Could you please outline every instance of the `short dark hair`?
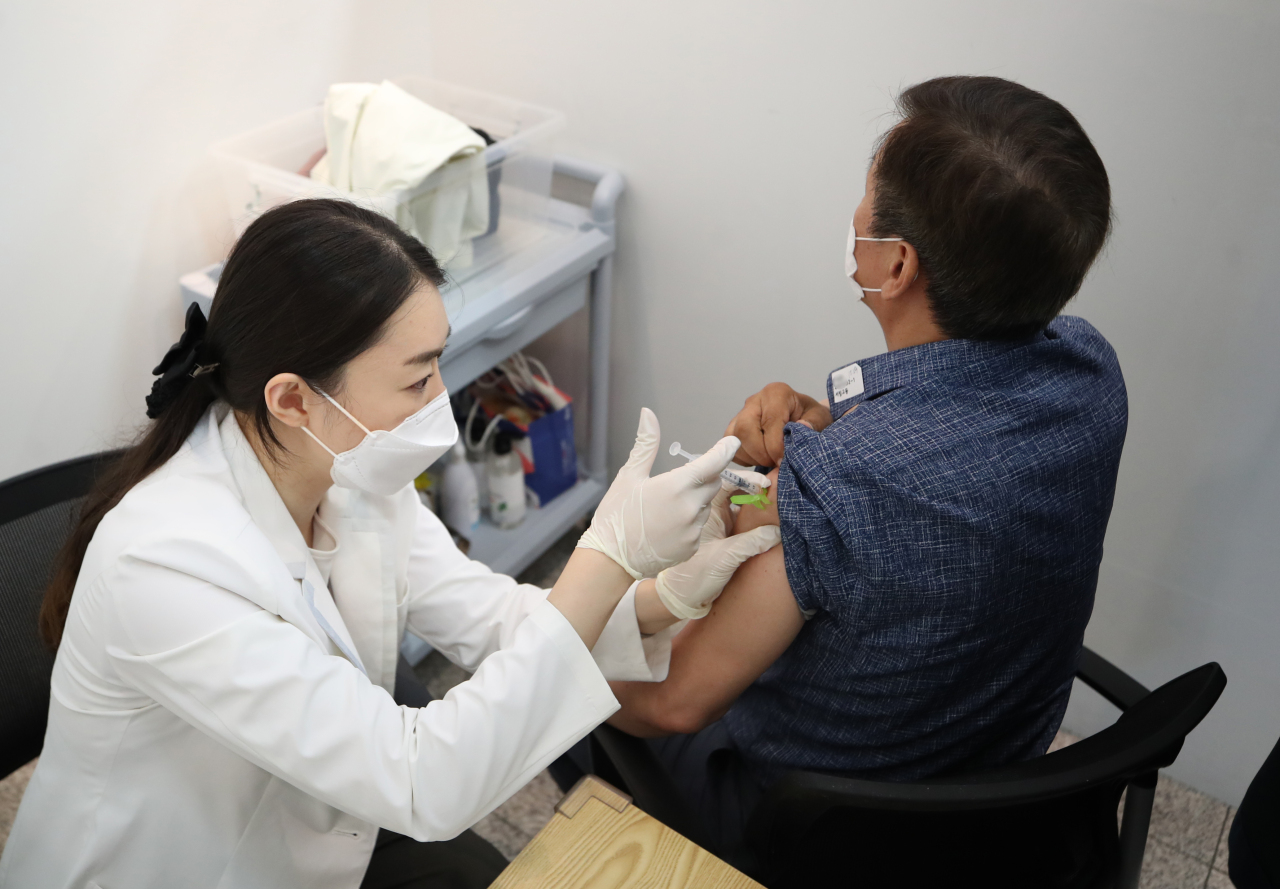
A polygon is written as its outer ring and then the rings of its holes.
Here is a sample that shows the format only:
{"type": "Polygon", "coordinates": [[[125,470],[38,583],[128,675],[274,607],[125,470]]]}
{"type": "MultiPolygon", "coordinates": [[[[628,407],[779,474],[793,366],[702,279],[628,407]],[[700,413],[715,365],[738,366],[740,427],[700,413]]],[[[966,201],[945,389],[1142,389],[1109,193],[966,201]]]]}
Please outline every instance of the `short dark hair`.
{"type": "Polygon", "coordinates": [[[1109,234],[1111,218],[1109,181],[1104,165],[1080,124],[1063,105],[1025,86],[996,77],[956,76],[932,79],[904,90],[897,101],[901,119],[879,144],[873,165],[874,201],[871,235],[901,237],[915,248],[928,281],[927,293],[936,324],[950,337],[977,339],[1018,339],[1044,329],[1075,294],[1109,234]]]}

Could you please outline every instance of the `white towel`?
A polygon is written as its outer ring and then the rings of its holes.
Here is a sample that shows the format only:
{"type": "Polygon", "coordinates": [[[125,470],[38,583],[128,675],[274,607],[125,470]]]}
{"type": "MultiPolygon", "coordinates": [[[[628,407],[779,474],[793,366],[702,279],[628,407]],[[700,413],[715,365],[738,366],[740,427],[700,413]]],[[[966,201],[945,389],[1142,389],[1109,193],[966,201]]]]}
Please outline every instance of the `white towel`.
{"type": "Polygon", "coordinates": [[[458,119],[425,103],[389,81],[376,85],[368,83],[333,84],[326,97],[324,119],[327,153],[311,171],[311,179],[360,195],[377,196],[400,190],[417,188],[437,173],[426,192],[396,204],[395,222],[426,244],[440,262],[460,268],[471,264],[471,240],[489,227],[489,198],[483,139],[458,119]]]}

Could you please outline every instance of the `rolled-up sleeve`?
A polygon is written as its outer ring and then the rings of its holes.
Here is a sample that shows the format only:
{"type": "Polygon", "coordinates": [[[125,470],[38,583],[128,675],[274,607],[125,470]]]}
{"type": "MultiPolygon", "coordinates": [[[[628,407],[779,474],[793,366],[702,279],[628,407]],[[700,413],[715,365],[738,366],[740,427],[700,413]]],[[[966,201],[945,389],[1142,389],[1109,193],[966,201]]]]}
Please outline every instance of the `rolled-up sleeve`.
{"type": "Polygon", "coordinates": [[[665,680],[669,669],[672,641],[688,621],[681,621],[657,633],[645,636],[640,633],[635,607],[635,600],[639,582],[635,582],[628,590],[611,616],[592,651],[593,658],[606,678],[612,680],[650,681],[659,682],[665,680]]]}
{"type": "MultiPolygon", "coordinates": [[[[506,647],[525,617],[545,604],[548,591],[495,572],[459,551],[447,529],[432,512],[420,507],[409,564],[408,628],[458,665],[473,672],[487,656],[506,647]]],[[[671,629],[646,637],[641,636],[635,611],[636,585],[632,585],[616,607],[591,653],[604,678],[619,680],[660,681],[667,675],[671,642],[675,634],[671,629]]]]}
{"type": "Polygon", "coordinates": [[[847,570],[848,560],[838,527],[831,521],[832,497],[835,491],[826,468],[832,456],[825,453],[819,433],[805,426],[792,423],[785,428],[784,457],[779,468],[777,488],[778,510],[785,566],[791,590],[802,612],[809,616],[820,610],[831,610],[829,594],[822,581],[824,577],[840,576],[840,564],[847,570]]]}

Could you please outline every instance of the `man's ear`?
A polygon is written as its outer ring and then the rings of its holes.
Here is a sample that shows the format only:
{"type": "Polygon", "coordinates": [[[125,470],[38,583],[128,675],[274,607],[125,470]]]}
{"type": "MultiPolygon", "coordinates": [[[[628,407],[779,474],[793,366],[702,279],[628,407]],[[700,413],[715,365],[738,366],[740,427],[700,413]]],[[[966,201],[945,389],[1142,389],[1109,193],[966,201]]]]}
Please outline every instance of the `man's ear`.
{"type": "Polygon", "coordinates": [[[882,285],[881,298],[892,299],[904,294],[918,278],[920,268],[918,255],[914,247],[905,241],[899,241],[894,244],[894,252],[890,263],[888,276],[882,285]]]}
{"type": "Polygon", "coordinates": [[[315,392],[297,375],[292,373],[280,373],[271,378],[264,387],[264,399],[269,412],[278,420],[286,425],[296,428],[306,426],[309,418],[308,404],[315,392]]]}

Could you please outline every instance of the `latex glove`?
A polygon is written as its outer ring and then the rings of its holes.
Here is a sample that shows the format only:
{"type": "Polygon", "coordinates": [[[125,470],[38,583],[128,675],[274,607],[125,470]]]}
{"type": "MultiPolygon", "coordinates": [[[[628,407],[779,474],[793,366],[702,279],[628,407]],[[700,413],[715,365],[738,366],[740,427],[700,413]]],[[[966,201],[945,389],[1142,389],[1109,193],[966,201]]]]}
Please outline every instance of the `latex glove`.
{"type": "Polygon", "coordinates": [[[735,436],[723,438],[705,454],[677,469],[649,478],[649,474],[658,449],[659,429],[657,418],[648,408],[642,408],[635,445],[626,464],[621,468],[597,509],[591,524],[576,546],[598,550],[614,560],[635,579],[654,576],[666,568],[688,560],[697,549],[711,501],[721,489],[719,473],[727,467],[741,444],[735,436]]]}
{"type": "Polygon", "coordinates": [[[700,533],[699,548],[705,544],[723,539],[730,533],[739,507],[731,503],[730,498],[733,492],[738,490],[722,480],[722,488],[714,496],[709,507],[710,514],[700,533]]]}
{"type": "MultiPolygon", "coordinates": [[[[715,496],[710,505],[710,515],[701,533],[699,545],[728,537],[741,507],[731,502],[731,496],[742,490],[726,481],[722,481],[722,488],[715,496]]],[[[735,466],[733,472],[767,490],[772,485],[769,476],[735,466]]]]}
{"type": "Polygon", "coordinates": [[[670,613],[678,618],[697,619],[703,617],[710,611],[712,604],[741,564],[751,557],[765,552],[781,542],[780,528],[776,525],[765,525],[743,533],[703,542],[694,556],[684,563],[667,569],[658,574],[656,581],[656,591],[660,600],[670,613]]]}

